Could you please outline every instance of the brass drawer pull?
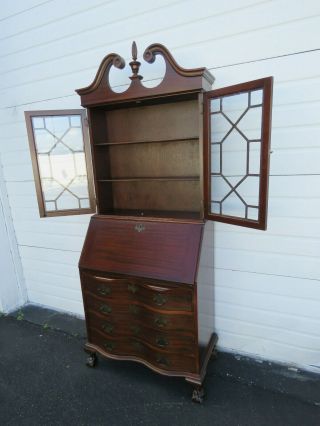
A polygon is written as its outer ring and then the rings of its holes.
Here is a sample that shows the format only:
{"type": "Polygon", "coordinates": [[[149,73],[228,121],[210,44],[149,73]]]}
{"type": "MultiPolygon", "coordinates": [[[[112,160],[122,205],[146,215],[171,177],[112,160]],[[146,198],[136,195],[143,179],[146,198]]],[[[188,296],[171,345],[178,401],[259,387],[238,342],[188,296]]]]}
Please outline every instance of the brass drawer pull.
{"type": "Polygon", "coordinates": [[[138,291],[138,287],[134,284],[130,284],[132,283],[128,284],[128,291],[132,292],[134,294],[138,291]]]}
{"type": "Polygon", "coordinates": [[[168,326],[168,321],[165,317],[161,316],[155,316],[154,321],[154,322],[158,327],[162,328],[166,326],[167,324],[168,326]]]}
{"type": "Polygon", "coordinates": [[[136,335],[140,334],[141,330],[142,329],[138,326],[136,325],[132,325],[131,324],[130,329],[134,335],[136,335]]]}
{"type": "Polygon", "coordinates": [[[108,314],[112,312],[112,308],[108,305],[104,304],[99,307],[100,312],[105,313],[103,314],[108,314]]]}
{"type": "Polygon", "coordinates": [[[158,337],[157,339],[156,337],[156,343],[158,347],[163,348],[167,347],[169,343],[166,339],[162,337],[158,337]]]}
{"type": "Polygon", "coordinates": [[[156,305],[160,306],[164,305],[167,301],[167,298],[163,296],[164,295],[157,293],[159,294],[157,294],[153,296],[153,300],[156,305]]]}
{"type": "Polygon", "coordinates": [[[101,285],[97,287],[97,292],[101,295],[106,296],[104,295],[108,295],[112,292],[111,291],[110,287],[108,287],[104,285],[101,285]]]}
{"type": "Polygon", "coordinates": [[[129,305],[129,312],[136,315],[137,314],[140,312],[140,308],[138,306],[134,305],[129,305]]]}
{"type": "Polygon", "coordinates": [[[168,360],[166,360],[168,359],[162,356],[158,356],[156,359],[156,361],[157,363],[162,365],[164,366],[168,366],[170,365],[168,360]]]}
{"type": "Polygon", "coordinates": [[[112,333],[114,329],[114,325],[110,323],[103,323],[105,324],[101,324],[103,325],[101,326],[104,331],[110,334],[112,334],[112,333]]]}
{"type": "Polygon", "coordinates": [[[107,341],[102,345],[109,351],[113,351],[114,347],[115,349],[115,344],[112,342],[107,341]]]}

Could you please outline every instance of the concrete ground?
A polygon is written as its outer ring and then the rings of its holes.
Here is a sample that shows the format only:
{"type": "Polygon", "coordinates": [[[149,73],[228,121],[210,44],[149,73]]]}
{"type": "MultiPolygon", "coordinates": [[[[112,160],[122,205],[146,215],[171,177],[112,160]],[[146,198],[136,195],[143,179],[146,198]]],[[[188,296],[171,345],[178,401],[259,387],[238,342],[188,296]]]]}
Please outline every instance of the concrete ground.
{"type": "Polygon", "coordinates": [[[91,425],[124,426],[145,425],[186,426],[190,425],[271,426],[320,426],[320,376],[266,362],[258,362],[251,359],[220,352],[218,359],[210,362],[206,382],[207,397],[202,406],[191,402],[191,386],[182,379],[163,377],[136,363],[111,361],[100,358],[97,367],[92,369],[85,366],[86,356],[82,349],[85,338],[84,322],[72,317],[36,307],[29,306],[11,316],[1,316],[0,321],[0,426],[15,425],[91,425]]]}

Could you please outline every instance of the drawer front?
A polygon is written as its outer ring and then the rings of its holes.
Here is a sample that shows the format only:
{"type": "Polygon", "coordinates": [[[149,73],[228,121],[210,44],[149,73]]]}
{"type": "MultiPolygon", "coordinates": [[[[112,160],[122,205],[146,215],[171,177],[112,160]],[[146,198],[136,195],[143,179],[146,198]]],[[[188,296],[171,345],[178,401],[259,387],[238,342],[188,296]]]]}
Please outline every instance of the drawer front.
{"type": "Polygon", "coordinates": [[[137,338],[157,348],[158,348],[170,351],[188,353],[192,355],[195,351],[195,337],[191,330],[188,330],[189,333],[177,331],[150,328],[148,323],[134,319],[130,315],[107,318],[90,312],[88,320],[89,324],[89,329],[97,331],[102,334],[107,338],[126,336],[137,338]]]}
{"type": "Polygon", "coordinates": [[[90,274],[83,272],[81,274],[83,288],[85,292],[98,297],[104,297],[109,301],[114,300],[120,303],[134,304],[136,303],[143,304],[149,307],[157,309],[175,311],[193,311],[193,289],[186,285],[174,285],[154,284],[142,279],[120,278],[115,278],[97,274],[90,274]]]}
{"type": "Polygon", "coordinates": [[[163,310],[180,311],[187,311],[191,312],[193,309],[193,299],[192,301],[193,290],[181,285],[175,286],[156,285],[143,280],[141,283],[133,282],[128,285],[129,299],[132,302],[139,302],[147,305],[151,307],[163,310]]]}
{"type": "Polygon", "coordinates": [[[147,307],[132,303],[128,305],[127,311],[129,312],[130,316],[130,321],[135,323],[136,322],[143,325],[147,325],[147,327],[152,328],[155,332],[157,331],[170,332],[189,333],[193,335],[195,334],[195,316],[193,312],[191,313],[184,312],[174,313],[164,311],[149,309],[147,307]]]}
{"type": "Polygon", "coordinates": [[[126,278],[115,278],[95,273],[90,274],[85,272],[81,272],[81,280],[84,291],[100,297],[105,297],[109,299],[120,300],[125,293],[125,289],[129,286],[129,282],[126,278]]]}
{"type": "Polygon", "coordinates": [[[120,299],[114,299],[109,297],[101,296],[97,296],[91,293],[92,292],[88,292],[83,294],[84,301],[86,308],[86,313],[89,314],[94,313],[106,318],[115,320],[123,318],[127,318],[129,312],[129,308],[128,303],[120,299]]]}
{"type": "Polygon", "coordinates": [[[134,304],[116,304],[111,301],[107,301],[93,297],[90,295],[86,295],[85,300],[87,308],[87,317],[91,319],[95,317],[94,313],[101,318],[107,319],[120,323],[134,322],[140,324],[147,324],[148,326],[156,331],[168,331],[191,332],[194,328],[194,315],[182,313],[176,314],[172,314],[165,312],[154,311],[146,307],[134,304]]]}
{"type": "Polygon", "coordinates": [[[186,285],[155,283],[146,279],[114,277],[110,274],[90,273],[82,271],[81,277],[86,314],[89,342],[98,346],[104,351],[113,355],[136,357],[149,363],[158,368],[169,371],[183,371],[194,372],[196,368],[197,352],[198,352],[197,341],[195,312],[193,310],[193,301],[194,287],[186,285]]]}
{"type": "Polygon", "coordinates": [[[179,371],[196,372],[196,358],[188,353],[167,351],[159,349],[137,338],[124,336],[120,337],[114,337],[106,336],[102,333],[96,330],[92,330],[90,343],[91,343],[99,347],[104,351],[113,355],[136,357],[146,361],[158,368],[169,371],[179,371]]]}

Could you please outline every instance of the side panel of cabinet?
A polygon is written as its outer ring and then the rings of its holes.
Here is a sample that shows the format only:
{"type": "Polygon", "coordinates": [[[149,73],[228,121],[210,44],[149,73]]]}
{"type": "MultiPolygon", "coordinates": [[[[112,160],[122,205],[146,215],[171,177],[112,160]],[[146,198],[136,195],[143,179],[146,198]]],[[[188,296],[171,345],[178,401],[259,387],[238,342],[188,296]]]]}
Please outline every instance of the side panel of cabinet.
{"type": "Polygon", "coordinates": [[[207,219],[248,227],[266,230],[267,218],[267,211],[269,164],[273,77],[261,79],[211,91],[204,94],[204,211],[207,219]]]}

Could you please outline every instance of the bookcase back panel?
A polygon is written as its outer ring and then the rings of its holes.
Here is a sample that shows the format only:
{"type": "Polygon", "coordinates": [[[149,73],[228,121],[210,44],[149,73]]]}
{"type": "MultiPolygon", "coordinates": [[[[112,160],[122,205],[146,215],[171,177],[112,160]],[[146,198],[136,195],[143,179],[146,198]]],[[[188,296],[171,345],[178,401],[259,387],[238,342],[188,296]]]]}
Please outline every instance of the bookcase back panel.
{"type": "Polygon", "coordinates": [[[161,104],[118,109],[106,112],[107,142],[131,142],[144,141],[167,140],[198,137],[199,133],[199,127],[198,100],[192,100],[161,104]]]}
{"type": "Polygon", "coordinates": [[[136,211],[136,215],[160,212],[174,212],[188,213],[193,212],[200,216],[201,198],[200,175],[199,122],[199,106],[198,99],[191,99],[141,106],[119,106],[115,109],[94,108],[90,110],[90,122],[92,127],[93,151],[99,209],[99,213],[109,213],[123,211],[136,211]]]}
{"type": "Polygon", "coordinates": [[[109,146],[109,155],[106,154],[105,160],[106,162],[110,159],[111,174],[112,178],[137,177],[178,177],[195,176],[199,177],[199,140],[187,141],[163,142],[147,143],[124,145],[109,146]]]}
{"type": "Polygon", "coordinates": [[[143,213],[145,210],[176,211],[200,212],[200,181],[128,181],[112,182],[113,204],[113,208],[118,209],[128,209],[139,210],[143,213]]]}

